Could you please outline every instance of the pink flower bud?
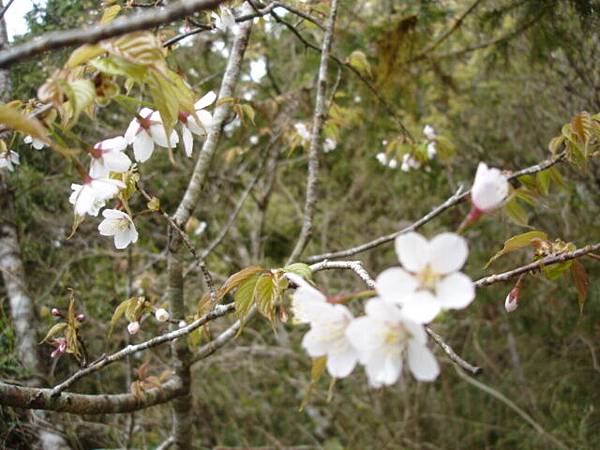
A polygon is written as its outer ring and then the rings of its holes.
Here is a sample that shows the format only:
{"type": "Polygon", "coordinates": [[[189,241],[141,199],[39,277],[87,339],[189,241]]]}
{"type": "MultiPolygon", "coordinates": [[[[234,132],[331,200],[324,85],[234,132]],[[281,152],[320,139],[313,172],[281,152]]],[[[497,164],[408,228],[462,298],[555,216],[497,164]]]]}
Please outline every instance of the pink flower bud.
{"type": "Polygon", "coordinates": [[[55,346],[55,350],[51,353],[51,357],[54,358],[60,357],[63,353],[65,353],[67,348],[67,344],[66,340],[67,339],[62,338],[54,340],[53,345],[55,346]]]}
{"type": "Polygon", "coordinates": [[[76,318],[79,322],[84,322],[86,318],[86,316],[82,313],[81,313],[77,315],[76,318]]]}
{"type": "Polygon", "coordinates": [[[503,175],[499,169],[494,168],[490,168],[484,163],[480,161],[471,190],[471,199],[474,206],[479,210],[484,212],[488,212],[497,208],[502,205],[508,194],[509,190],[509,186],[508,179],[503,175]]]}
{"type": "Polygon", "coordinates": [[[160,321],[158,322],[163,322],[167,321],[170,317],[169,313],[164,309],[162,308],[160,308],[156,310],[155,315],[156,320],[160,321]]]}
{"type": "Polygon", "coordinates": [[[520,287],[521,286],[517,285],[509,292],[505,300],[505,308],[508,313],[515,311],[518,307],[518,301],[520,297],[520,287]]]}
{"type": "Polygon", "coordinates": [[[51,311],[52,316],[57,317],[62,317],[62,315],[61,311],[57,308],[52,308],[51,311]]]}
{"type": "Polygon", "coordinates": [[[134,335],[140,330],[140,323],[137,321],[136,321],[128,324],[127,329],[129,333],[129,334],[134,335]]]}

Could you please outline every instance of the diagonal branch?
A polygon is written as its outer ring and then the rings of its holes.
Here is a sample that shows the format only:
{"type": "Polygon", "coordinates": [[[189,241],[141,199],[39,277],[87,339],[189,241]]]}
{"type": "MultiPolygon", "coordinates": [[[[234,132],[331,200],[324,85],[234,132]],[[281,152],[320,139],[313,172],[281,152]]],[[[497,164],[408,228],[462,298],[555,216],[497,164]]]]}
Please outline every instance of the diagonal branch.
{"type": "Polygon", "coordinates": [[[144,30],[185,18],[190,15],[199,12],[213,9],[224,0],[183,0],[162,9],[153,9],[141,12],[124,17],[119,17],[109,24],[98,24],[85,28],[47,33],[22,44],[17,45],[0,53],[0,68],[5,67],[51,50],[78,45],[96,43],[104,39],[120,36],[135,31],[144,30]]]}
{"type": "MultiPolygon", "coordinates": [[[[310,263],[317,262],[325,259],[349,257],[358,254],[394,240],[398,236],[416,230],[450,208],[459,204],[469,197],[470,190],[463,192],[461,188],[450,197],[443,203],[439,205],[427,214],[412,224],[400,230],[383,236],[351,248],[344,250],[306,257],[306,261],[310,263]]],[[[513,180],[521,176],[533,174],[547,169],[561,161],[565,158],[566,153],[562,152],[556,156],[540,163],[512,173],[507,179],[513,180]]]]}
{"type": "Polygon", "coordinates": [[[288,264],[296,260],[301,254],[311,237],[317,197],[317,188],[319,165],[319,152],[321,145],[321,133],[326,117],[327,100],[326,96],[327,86],[327,74],[329,59],[333,38],[338,5],[338,0],[332,0],[330,13],[327,22],[321,50],[321,58],[318,75],[317,89],[310,146],[308,154],[308,173],[303,222],[301,231],[295,246],[288,260],[288,264]]]}

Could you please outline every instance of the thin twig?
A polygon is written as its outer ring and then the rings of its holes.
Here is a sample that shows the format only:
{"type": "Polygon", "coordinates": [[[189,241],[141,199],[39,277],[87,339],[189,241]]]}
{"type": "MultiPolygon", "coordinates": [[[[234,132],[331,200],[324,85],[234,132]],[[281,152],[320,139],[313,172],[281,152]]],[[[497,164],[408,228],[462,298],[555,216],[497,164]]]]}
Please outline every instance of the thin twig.
{"type": "MultiPolygon", "coordinates": [[[[159,205],[157,212],[159,212],[173,230],[176,231],[183,241],[194,257],[197,265],[200,267],[206,283],[211,295],[211,298],[216,298],[216,291],[212,277],[206,265],[204,256],[200,255],[197,251],[187,235],[163,209],[159,205]]],[[[149,202],[154,198],[144,190],[140,183],[138,183],[137,188],[144,198],[149,202]]]]}
{"type": "Polygon", "coordinates": [[[1,21],[7,11],[14,1],[15,0],[9,0],[6,5],[0,12],[0,19],[1,21]]]}
{"type": "Polygon", "coordinates": [[[318,75],[317,89],[310,146],[308,153],[308,174],[302,227],[294,248],[288,260],[287,264],[296,260],[301,254],[311,237],[317,197],[317,188],[319,165],[319,153],[321,145],[321,133],[327,113],[326,109],[327,103],[326,93],[327,89],[327,73],[330,53],[332,45],[338,6],[338,0],[332,0],[330,13],[327,22],[321,50],[321,58],[318,75]]]}
{"type": "Polygon", "coordinates": [[[130,345],[110,355],[102,357],[72,375],[64,381],[53,388],[51,392],[52,397],[60,394],[78,380],[87,375],[96,372],[110,364],[123,359],[130,355],[159,345],[187,335],[196,329],[211,321],[230,313],[234,311],[235,307],[233,303],[225,305],[216,305],[212,311],[203,316],[186,326],[155,337],[136,345],[130,345]]]}
{"type": "Polygon", "coordinates": [[[476,376],[481,374],[484,370],[480,367],[474,366],[466,361],[455,352],[452,347],[443,340],[443,338],[430,328],[426,326],[425,330],[427,333],[442,349],[451,360],[463,369],[466,370],[476,376]]]}
{"type": "MultiPolygon", "coordinates": [[[[371,249],[392,241],[398,236],[415,230],[427,223],[440,214],[450,208],[460,203],[469,197],[471,191],[462,192],[461,186],[457,192],[447,199],[446,201],[412,224],[400,230],[348,249],[334,252],[330,252],[318,255],[314,255],[306,258],[306,262],[311,263],[327,259],[348,257],[371,249]]],[[[566,153],[562,152],[556,156],[540,163],[512,173],[508,178],[510,180],[516,179],[520,176],[532,174],[548,169],[565,158],[566,153]]]]}

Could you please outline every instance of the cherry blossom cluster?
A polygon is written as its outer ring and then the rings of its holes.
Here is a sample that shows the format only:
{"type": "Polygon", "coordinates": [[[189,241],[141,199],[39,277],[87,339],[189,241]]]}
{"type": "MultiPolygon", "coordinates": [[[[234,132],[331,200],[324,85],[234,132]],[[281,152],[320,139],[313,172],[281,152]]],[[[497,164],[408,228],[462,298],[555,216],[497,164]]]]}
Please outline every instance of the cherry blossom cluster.
{"type": "MultiPolygon", "coordinates": [[[[83,217],[87,215],[96,217],[109,200],[115,198],[126,185],[121,179],[113,178],[114,174],[124,174],[130,170],[132,162],[125,152],[128,146],[132,146],[135,162],[142,163],[148,161],[154,152],[156,146],[167,148],[172,148],[180,142],[178,133],[173,129],[168,137],[160,114],[160,112],[143,107],[129,125],[124,135],[104,140],[94,145],[90,153],[91,160],[88,174],[84,177],[83,184],[71,184],[72,193],[69,200],[74,206],[76,216],[83,217]]],[[[186,156],[191,157],[193,150],[193,134],[204,138],[207,129],[212,126],[212,115],[204,109],[214,103],[217,95],[211,91],[195,102],[195,115],[182,112],[178,115],[182,142],[186,156]]],[[[104,219],[97,228],[102,236],[113,236],[116,249],[123,249],[138,240],[138,234],[131,215],[118,209],[106,209],[102,213],[104,219]]]]}
{"type": "MultiPolygon", "coordinates": [[[[296,131],[296,132],[301,139],[302,145],[306,145],[310,142],[312,134],[308,127],[303,123],[300,122],[293,125],[296,131]]],[[[337,140],[330,138],[326,138],[323,143],[323,153],[329,153],[335,150],[337,146],[337,140]]]]}
{"type": "MultiPolygon", "coordinates": [[[[423,130],[423,134],[426,139],[426,154],[428,160],[434,160],[437,154],[437,135],[434,129],[431,125],[426,125],[423,130]]],[[[410,152],[402,154],[402,161],[399,168],[404,172],[408,172],[411,170],[418,170],[422,168],[423,164],[420,159],[410,152]]],[[[375,156],[379,163],[388,168],[395,169],[398,167],[398,159],[394,156],[390,156],[385,152],[378,152],[375,156]]],[[[432,169],[425,163],[425,171],[429,172],[432,169]]],[[[381,145],[388,146],[388,141],[384,139],[381,145]]]]}

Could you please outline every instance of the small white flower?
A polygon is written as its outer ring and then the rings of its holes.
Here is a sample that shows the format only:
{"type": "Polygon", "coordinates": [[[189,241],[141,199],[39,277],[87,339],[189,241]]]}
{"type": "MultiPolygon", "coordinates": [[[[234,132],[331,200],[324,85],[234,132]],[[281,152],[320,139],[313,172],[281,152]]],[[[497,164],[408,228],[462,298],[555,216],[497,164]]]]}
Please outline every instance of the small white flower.
{"type": "Polygon", "coordinates": [[[180,328],[184,328],[183,327],[187,326],[187,324],[185,320],[180,320],[178,324],[179,329],[180,328]]]}
{"type": "Polygon", "coordinates": [[[163,308],[160,308],[156,310],[155,315],[156,320],[160,322],[166,322],[170,317],[169,313],[163,308]]]}
{"type": "Polygon", "coordinates": [[[397,160],[395,158],[391,158],[388,163],[388,167],[392,169],[396,169],[397,167],[397,160]]]}
{"type": "Polygon", "coordinates": [[[298,135],[302,138],[303,141],[310,141],[311,137],[311,133],[308,129],[304,123],[296,123],[294,126],[298,135]]]}
{"type": "Polygon", "coordinates": [[[95,178],[87,177],[82,184],[71,183],[72,193],[68,201],[75,206],[75,214],[79,216],[89,215],[92,216],[97,216],[100,208],[104,206],[106,201],[116,196],[120,189],[126,188],[122,181],[108,178],[95,178]]]}
{"type": "Polygon", "coordinates": [[[44,142],[38,139],[33,138],[33,137],[28,135],[24,137],[24,143],[32,145],[33,149],[39,150],[43,149],[46,145],[44,142]]]}
{"type": "Polygon", "coordinates": [[[342,378],[350,374],[358,361],[358,355],[346,336],[346,329],[354,318],[346,306],[330,304],[322,293],[310,285],[299,276],[292,274],[285,275],[299,286],[293,295],[292,310],[295,320],[300,323],[309,323],[312,327],[304,336],[302,344],[309,355],[314,358],[323,356],[327,356],[327,368],[330,375],[335,378],[342,378]]]}
{"type": "Polygon", "coordinates": [[[437,136],[437,135],[434,129],[431,125],[425,125],[425,126],[423,129],[423,135],[429,140],[434,140],[437,136]]]}
{"type": "Polygon", "coordinates": [[[131,161],[127,155],[123,153],[128,144],[124,137],[119,136],[114,138],[108,139],[100,142],[94,145],[91,157],[92,158],[89,173],[92,178],[100,178],[107,177],[110,172],[122,173],[127,171],[131,165],[131,161]]]}
{"type": "Polygon", "coordinates": [[[193,150],[193,138],[192,133],[202,137],[207,135],[207,131],[212,125],[213,119],[211,114],[204,109],[213,104],[216,99],[216,94],[212,91],[210,91],[197,101],[194,106],[198,120],[192,115],[184,112],[179,112],[179,120],[182,126],[182,138],[185,152],[188,157],[191,157],[193,150]]]}
{"type": "Polygon", "coordinates": [[[407,358],[409,368],[415,378],[421,381],[433,381],[439,375],[439,366],[433,354],[426,346],[426,335],[422,326],[406,317],[402,313],[396,305],[380,298],[373,298],[367,302],[365,309],[367,315],[353,320],[346,330],[346,335],[358,353],[360,362],[365,366],[370,385],[375,388],[395,383],[401,375],[404,359],[407,358]]]}
{"type": "Polygon", "coordinates": [[[138,238],[138,233],[130,216],[124,212],[114,209],[105,209],[102,214],[105,219],[99,224],[98,229],[101,235],[106,236],[114,236],[114,244],[117,249],[124,249],[131,243],[137,242],[138,238]]]}
{"type": "Polygon", "coordinates": [[[128,324],[127,329],[129,333],[129,334],[134,335],[139,332],[140,328],[140,323],[137,321],[136,321],[128,324]]]}
{"type": "Polygon", "coordinates": [[[20,159],[19,154],[11,150],[7,150],[7,151],[0,154],[0,170],[5,168],[12,173],[14,170],[14,165],[20,165],[20,159]]]}
{"type": "Polygon", "coordinates": [[[337,141],[333,139],[329,138],[326,138],[323,144],[323,147],[324,153],[328,153],[336,149],[337,145],[337,141]]]}
{"type": "Polygon", "coordinates": [[[138,117],[133,119],[127,129],[124,137],[129,145],[133,145],[134,155],[137,162],[146,162],[151,156],[154,150],[155,143],[160,146],[166,148],[173,147],[180,141],[177,133],[173,130],[167,140],[167,137],[159,111],[153,111],[148,108],[143,108],[140,112],[138,117]]]}
{"type": "Polygon", "coordinates": [[[434,319],[442,309],[462,309],[469,305],[475,297],[475,288],[470,278],[459,271],[467,259],[468,249],[465,239],[453,233],[441,233],[428,242],[421,234],[411,232],[397,237],[395,243],[398,256],[403,268],[396,267],[385,270],[376,279],[376,289],[380,297],[402,306],[402,314],[418,323],[427,323],[434,319]]]}
{"type": "Polygon", "coordinates": [[[384,152],[380,152],[376,154],[376,159],[383,165],[387,165],[387,161],[388,162],[386,154],[384,152]]]}
{"type": "Polygon", "coordinates": [[[195,236],[199,236],[199,235],[203,234],[207,227],[207,223],[204,221],[200,221],[202,222],[199,222],[197,227],[195,228],[194,233],[195,236]]]}
{"type": "Polygon", "coordinates": [[[489,168],[485,163],[480,162],[477,170],[471,191],[471,198],[474,206],[479,210],[483,212],[487,212],[497,208],[501,205],[507,196],[509,191],[509,184],[507,178],[496,168],[489,168]]]}
{"type": "Polygon", "coordinates": [[[249,138],[250,145],[256,145],[259,141],[259,140],[258,136],[254,135],[249,138]]]}
{"type": "Polygon", "coordinates": [[[437,152],[436,143],[434,142],[429,142],[427,145],[427,155],[429,159],[433,159],[436,156],[437,152]]]}

